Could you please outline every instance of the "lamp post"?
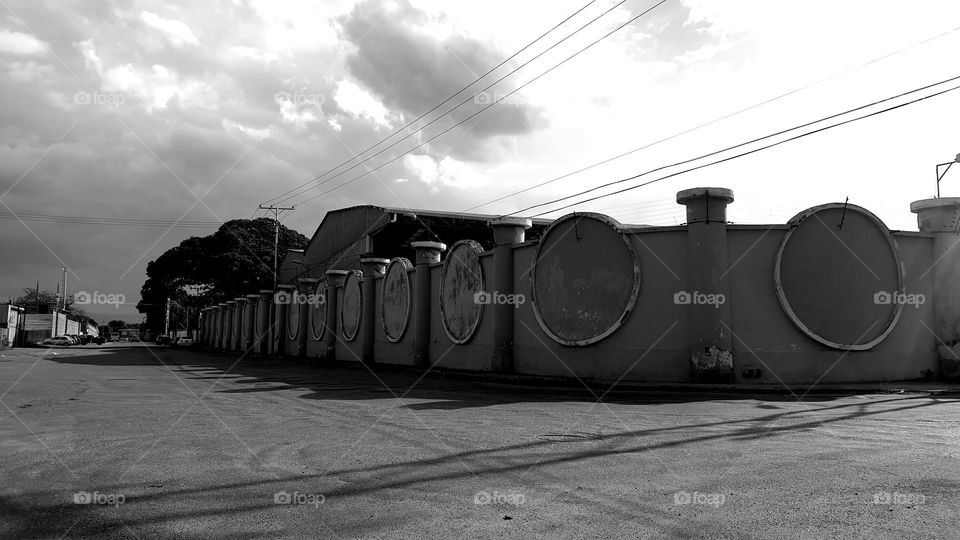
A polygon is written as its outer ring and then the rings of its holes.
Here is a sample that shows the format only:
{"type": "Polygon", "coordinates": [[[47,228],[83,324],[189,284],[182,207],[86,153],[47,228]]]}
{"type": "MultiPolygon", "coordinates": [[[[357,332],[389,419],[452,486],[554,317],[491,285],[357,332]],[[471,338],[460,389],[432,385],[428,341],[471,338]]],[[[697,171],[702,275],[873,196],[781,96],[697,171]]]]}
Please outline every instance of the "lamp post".
{"type": "Polygon", "coordinates": [[[936,165],[937,187],[937,198],[940,198],[940,190],[939,186],[942,179],[949,170],[951,166],[955,163],[960,163],[960,154],[958,154],[953,161],[941,163],[936,165]],[[941,174],[941,167],[945,167],[945,168],[941,174]]]}

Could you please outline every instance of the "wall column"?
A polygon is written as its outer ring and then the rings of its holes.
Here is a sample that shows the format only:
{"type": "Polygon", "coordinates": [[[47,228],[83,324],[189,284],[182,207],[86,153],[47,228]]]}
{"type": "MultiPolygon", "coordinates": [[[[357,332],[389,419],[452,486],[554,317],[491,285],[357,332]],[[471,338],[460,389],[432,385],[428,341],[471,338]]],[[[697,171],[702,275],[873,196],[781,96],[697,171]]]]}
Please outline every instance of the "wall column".
{"type": "Polygon", "coordinates": [[[910,206],[911,212],[917,213],[919,231],[934,234],[931,266],[927,272],[932,281],[934,322],[932,326],[939,355],[941,376],[952,378],[960,377],[960,245],[960,197],[945,197],[915,201],[910,206]]]}
{"type": "Polygon", "coordinates": [[[246,297],[241,296],[236,298],[235,297],[235,302],[233,322],[233,341],[232,350],[236,351],[240,351],[244,350],[242,330],[244,308],[246,304],[246,297]]]}
{"type": "Polygon", "coordinates": [[[328,270],[325,274],[327,278],[327,282],[326,301],[327,305],[326,320],[326,327],[324,335],[326,346],[326,351],[323,356],[325,361],[332,361],[336,359],[336,344],[337,338],[336,334],[338,327],[338,288],[343,285],[346,275],[350,272],[343,270],[328,270]]]}
{"type": "Polygon", "coordinates": [[[277,355],[281,355],[285,354],[287,319],[287,311],[289,307],[289,302],[295,300],[293,297],[297,293],[296,286],[287,284],[280,284],[278,288],[277,292],[274,296],[273,317],[273,330],[271,334],[270,347],[270,354],[277,355]]]}
{"type": "Polygon", "coordinates": [[[258,328],[263,332],[255,337],[260,341],[255,343],[255,351],[259,354],[265,355],[269,354],[272,337],[272,301],[274,293],[273,289],[261,289],[259,292],[258,307],[256,315],[256,323],[258,328]]]}
{"type": "Polygon", "coordinates": [[[299,307],[300,308],[298,321],[299,329],[297,336],[297,347],[296,356],[305,357],[307,353],[307,340],[311,330],[309,327],[309,317],[314,303],[318,300],[314,297],[316,285],[319,280],[315,278],[298,278],[298,289],[301,299],[305,298],[307,302],[301,303],[299,307]]]}
{"type": "Polygon", "coordinates": [[[363,306],[360,332],[362,343],[362,361],[369,365],[375,363],[375,345],[376,325],[379,318],[377,314],[377,297],[376,278],[384,275],[389,259],[372,257],[362,257],[360,261],[363,275],[362,288],[362,294],[363,306]]]}
{"type": "Polygon", "coordinates": [[[731,312],[730,303],[726,208],[734,199],[732,189],[710,188],[694,188],[677,192],[677,202],[687,206],[687,250],[686,281],[688,329],[691,364],[691,381],[697,383],[734,383],[734,364],[731,335],[731,312]],[[701,295],[716,295],[717,299],[723,298],[723,303],[697,302],[701,295]]]}
{"type": "MultiPolygon", "coordinates": [[[[487,291],[493,295],[514,295],[515,290],[514,245],[525,241],[525,230],[532,226],[532,222],[529,218],[504,217],[490,222],[494,236],[494,264],[493,291],[487,291]]],[[[514,331],[514,317],[517,305],[509,303],[494,303],[490,306],[493,318],[493,345],[494,349],[491,368],[493,372],[506,373],[513,373],[514,331]]]]}
{"type": "Polygon", "coordinates": [[[226,329],[226,335],[224,348],[231,351],[235,349],[235,345],[237,338],[234,332],[235,327],[234,323],[236,310],[236,300],[230,300],[225,303],[227,304],[225,325],[226,329]]]}
{"type": "Polygon", "coordinates": [[[227,309],[228,307],[226,303],[220,303],[217,307],[218,332],[216,348],[220,350],[226,349],[227,337],[227,326],[226,322],[227,318],[227,309]]]}
{"type": "Polygon", "coordinates": [[[414,349],[414,365],[425,368],[430,367],[430,357],[429,353],[431,334],[431,315],[432,303],[431,294],[432,286],[430,274],[430,264],[440,263],[441,253],[446,250],[446,245],[440,242],[426,241],[411,242],[411,246],[416,250],[414,296],[414,322],[415,326],[414,349]]]}
{"type": "Polygon", "coordinates": [[[260,297],[258,294],[249,294],[245,296],[246,301],[242,317],[243,317],[241,335],[243,338],[242,351],[246,352],[253,348],[255,342],[256,306],[260,297]]]}

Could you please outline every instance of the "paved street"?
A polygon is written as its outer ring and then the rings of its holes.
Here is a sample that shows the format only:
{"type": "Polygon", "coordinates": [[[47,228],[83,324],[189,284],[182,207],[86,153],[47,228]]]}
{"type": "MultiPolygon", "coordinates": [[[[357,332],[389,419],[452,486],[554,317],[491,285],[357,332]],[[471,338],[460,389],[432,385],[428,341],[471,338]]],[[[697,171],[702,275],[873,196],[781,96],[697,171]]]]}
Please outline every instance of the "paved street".
{"type": "Polygon", "coordinates": [[[960,396],[917,393],[795,397],[788,395],[686,394],[646,391],[611,393],[599,405],[591,390],[514,386],[384,370],[322,368],[295,362],[236,357],[134,344],[0,351],[0,537],[220,538],[301,537],[473,537],[860,538],[956,538],[960,503],[960,396]]]}

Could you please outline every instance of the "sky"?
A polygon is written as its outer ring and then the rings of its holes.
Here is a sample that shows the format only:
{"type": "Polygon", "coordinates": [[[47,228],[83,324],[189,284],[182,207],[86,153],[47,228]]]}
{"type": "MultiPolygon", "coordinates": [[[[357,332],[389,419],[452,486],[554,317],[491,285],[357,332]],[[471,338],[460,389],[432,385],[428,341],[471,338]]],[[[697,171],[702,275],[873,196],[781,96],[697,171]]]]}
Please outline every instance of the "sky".
{"type": "MultiPolygon", "coordinates": [[[[603,36],[657,4],[653,0],[596,1],[417,124],[423,131],[397,131],[530,43],[582,7],[588,0],[543,2],[406,0],[316,1],[249,0],[161,1],[1,0],[0,15],[0,300],[18,296],[26,286],[54,290],[67,265],[67,290],[110,295],[116,305],[88,306],[94,318],[139,320],[135,307],[148,263],[189,236],[212,234],[216,222],[266,215],[256,207],[265,202],[297,207],[282,222],[310,237],[327,210],[366,204],[501,215],[717,150],[959,75],[960,3],[953,1],[858,1],[668,0],[607,37],[603,36]],[[112,224],[25,219],[36,215],[113,218],[112,224]],[[486,203],[639,148],[629,155],[490,204],[486,203]],[[396,132],[393,137],[359,159],[327,172],[396,132]],[[128,220],[153,220],[162,226],[132,226],[128,220]],[[488,90],[481,89],[520,67],[488,90]]],[[[909,202],[935,195],[935,164],[953,160],[960,150],[960,90],[624,193],[545,215],[553,218],[574,210],[604,212],[626,224],[682,224],[685,210],[674,201],[677,190],[711,185],[734,190],[727,218],[737,223],[781,223],[810,206],[847,200],[875,212],[892,230],[917,230],[909,202]]],[[[943,177],[943,196],[960,195],[960,168],[943,177]]]]}

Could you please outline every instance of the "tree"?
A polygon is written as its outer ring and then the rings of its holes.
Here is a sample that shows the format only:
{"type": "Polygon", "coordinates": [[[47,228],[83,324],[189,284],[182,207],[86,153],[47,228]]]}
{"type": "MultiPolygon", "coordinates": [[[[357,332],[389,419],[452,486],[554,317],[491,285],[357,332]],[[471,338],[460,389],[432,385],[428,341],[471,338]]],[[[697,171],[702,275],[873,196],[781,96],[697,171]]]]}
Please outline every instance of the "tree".
{"type": "MultiPolygon", "coordinates": [[[[57,294],[48,290],[38,290],[35,288],[29,287],[23,289],[24,293],[23,295],[12,300],[13,304],[26,308],[28,312],[36,310],[41,313],[51,313],[58,305],[58,301],[57,294]]],[[[83,310],[74,306],[74,299],[73,295],[68,295],[61,306],[61,311],[74,318],[81,320],[92,320],[83,310]]]]}
{"type": "MultiPolygon", "coordinates": [[[[171,302],[171,320],[180,321],[180,327],[194,327],[199,309],[207,305],[226,301],[256,290],[273,287],[274,221],[266,217],[252,220],[242,219],[227,221],[213,234],[203,237],[191,237],[165,252],[147,265],[147,278],[141,289],[141,299],[137,306],[138,310],[147,316],[147,328],[160,333],[163,329],[167,300],[171,302]]],[[[304,235],[281,225],[278,246],[279,253],[306,246],[308,240],[304,235]]]]}

